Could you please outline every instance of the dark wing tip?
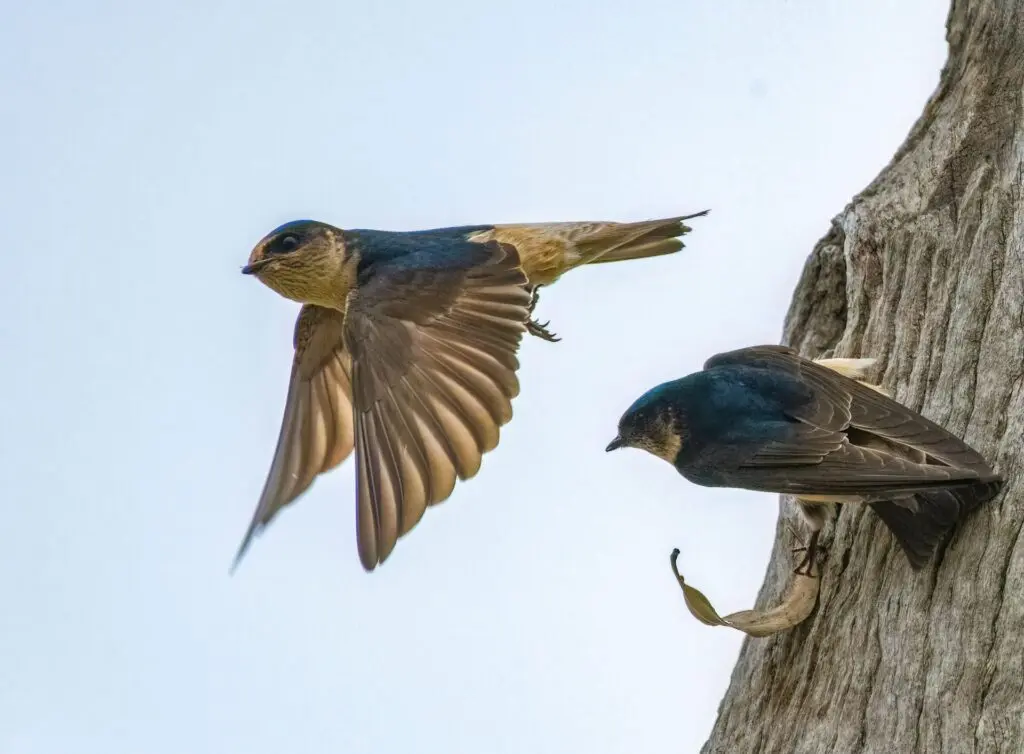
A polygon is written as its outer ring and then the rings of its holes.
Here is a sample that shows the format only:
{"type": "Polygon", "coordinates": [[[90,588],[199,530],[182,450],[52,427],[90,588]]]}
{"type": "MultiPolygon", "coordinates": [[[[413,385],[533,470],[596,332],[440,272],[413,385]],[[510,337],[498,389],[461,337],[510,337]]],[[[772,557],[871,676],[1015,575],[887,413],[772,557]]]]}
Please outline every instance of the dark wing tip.
{"type": "Polygon", "coordinates": [[[710,208],[699,212],[678,217],[677,219],[681,222],[687,221],[688,220],[706,216],[711,212],[710,208]]]}
{"type": "Polygon", "coordinates": [[[229,569],[229,576],[233,576],[236,572],[243,558],[247,552],[253,540],[262,528],[262,524],[258,519],[254,518],[247,531],[238,549],[229,569]]]}
{"type": "Polygon", "coordinates": [[[388,557],[377,559],[375,552],[372,555],[364,550],[362,546],[357,547],[359,556],[360,564],[364,571],[369,574],[374,572],[378,566],[382,564],[388,557]]]}

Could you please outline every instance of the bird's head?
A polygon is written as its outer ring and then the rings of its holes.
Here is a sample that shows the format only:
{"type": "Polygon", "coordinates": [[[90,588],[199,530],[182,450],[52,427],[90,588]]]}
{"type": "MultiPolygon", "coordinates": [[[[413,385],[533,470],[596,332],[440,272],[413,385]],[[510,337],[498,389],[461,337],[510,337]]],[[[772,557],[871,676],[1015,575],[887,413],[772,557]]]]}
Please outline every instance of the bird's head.
{"type": "Polygon", "coordinates": [[[666,383],[647,392],[633,403],[620,418],[618,426],[618,434],[606,447],[607,452],[625,447],[631,447],[641,449],[674,464],[683,443],[684,432],[681,417],[670,399],[669,389],[672,383],[666,383]]]}
{"type": "Polygon", "coordinates": [[[272,231],[256,244],[241,272],[257,276],[260,281],[286,298],[303,303],[343,309],[347,293],[355,280],[355,261],[348,259],[341,230],[326,224],[310,220],[297,220],[285,224],[272,231]]]}

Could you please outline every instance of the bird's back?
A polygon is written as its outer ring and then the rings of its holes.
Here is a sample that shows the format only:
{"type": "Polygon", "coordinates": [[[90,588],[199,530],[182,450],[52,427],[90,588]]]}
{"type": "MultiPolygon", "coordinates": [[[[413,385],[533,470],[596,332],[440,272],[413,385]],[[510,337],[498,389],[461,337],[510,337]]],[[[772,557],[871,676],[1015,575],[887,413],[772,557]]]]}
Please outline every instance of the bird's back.
{"type": "Polygon", "coordinates": [[[359,254],[358,275],[362,281],[377,268],[383,265],[399,269],[404,266],[419,268],[430,266],[439,269],[468,269],[487,260],[491,255],[491,251],[480,244],[468,240],[469,235],[490,226],[461,226],[419,231],[398,232],[367,229],[345,230],[343,234],[347,250],[359,254]]]}
{"type": "Polygon", "coordinates": [[[688,423],[688,430],[712,440],[724,434],[735,435],[759,424],[788,421],[785,410],[803,405],[813,398],[813,393],[807,386],[791,375],[780,371],[742,366],[725,366],[699,372],[680,381],[680,395],[688,423]]]}
{"type": "Polygon", "coordinates": [[[691,230],[683,221],[705,213],[630,223],[608,222],[579,222],[469,225],[401,232],[393,232],[359,229],[346,232],[346,240],[362,246],[369,257],[393,259],[397,255],[427,248],[444,249],[451,254],[450,261],[457,265],[461,259],[459,251],[473,253],[469,246],[496,242],[516,248],[523,269],[533,285],[550,285],[570,269],[590,263],[624,261],[664,255],[679,251],[684,245],[680,238],[691,230]]]}

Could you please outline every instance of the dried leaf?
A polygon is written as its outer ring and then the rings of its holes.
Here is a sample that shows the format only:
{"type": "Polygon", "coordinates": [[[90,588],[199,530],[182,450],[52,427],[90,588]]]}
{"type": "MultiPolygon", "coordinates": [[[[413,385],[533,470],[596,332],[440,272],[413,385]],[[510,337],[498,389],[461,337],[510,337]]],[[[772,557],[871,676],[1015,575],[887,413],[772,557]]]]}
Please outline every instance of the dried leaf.
{"type": "Polygon", "coordinates": [[[793,578],[781,603],[765,610],[745,610],[723,616],[718,613],[708,598],[698,589],[687,584],[677,568],[679,549],[674,549],[670,559],[673,572],[682,590],[688,610],[698,621],[711,626],[727,626],[743,632],[753,637],[764,637],[795,627],[809,616],[816,602],[820,585],[820,573],[816,572],[809,576],[794,573],[793,578]]]}

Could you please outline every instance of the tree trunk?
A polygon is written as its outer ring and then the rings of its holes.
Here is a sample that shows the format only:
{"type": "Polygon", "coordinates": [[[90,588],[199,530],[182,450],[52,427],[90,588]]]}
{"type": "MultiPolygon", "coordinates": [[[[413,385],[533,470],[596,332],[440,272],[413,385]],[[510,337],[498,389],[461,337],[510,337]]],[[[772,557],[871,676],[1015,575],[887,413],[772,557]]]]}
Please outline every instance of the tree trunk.
{"type": "MultiPolygon", "coordinates": [[[[807,356],[878,357],[875,379],[900,400],[958,434],[989,458],[1007,479],[1005,491],[962,525],[933,564],[915,575],[884,525],[865,507],[845,506],[833,521],[818,606],[806,623],[767,639],[746,639],[704,753],[741,754],[861,752],[910,753],[1024,752],[1024,542],[1020,541],[1024,510],[1021,479],[1024,420],[1024,0],[954,0],[947,23],[949,57],[937,89],[892,162],[833,222],[831,231],[815,246],[796,289],[785,326],[785,341],[807,356]]],[[[783,499],[775,546],[757,604],[772,602],[790,580],[797,515],[783,499]]]]}

